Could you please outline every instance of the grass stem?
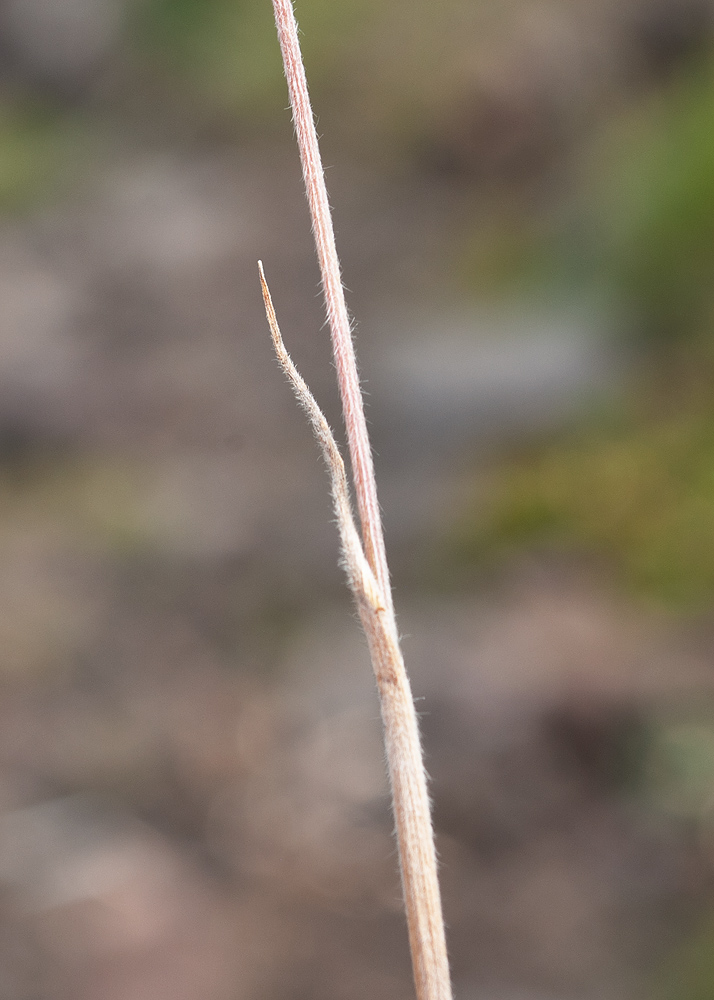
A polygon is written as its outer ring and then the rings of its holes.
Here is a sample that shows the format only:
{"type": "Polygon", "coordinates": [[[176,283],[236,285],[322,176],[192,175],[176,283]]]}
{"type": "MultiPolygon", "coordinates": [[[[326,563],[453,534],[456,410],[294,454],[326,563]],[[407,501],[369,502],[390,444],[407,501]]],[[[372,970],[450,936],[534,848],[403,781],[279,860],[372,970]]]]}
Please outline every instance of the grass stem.
{"type": "Polygon", "coordinates": [[[297,397],[307,413],[330,472],[334,505],[341,537],[342,559],[367,639],[380,698],[402,880],[417,1000],[452,1000],[429,799],[414,703],[401,652],[393,607],[373,463],[326,187],[291,0],[273,0],[273,5],[317,251],[342,403],[361,529],[361,538],[354,523],[344,462],[323,414],[285,349],[261,263],[259,269],[265,307],[276,353],[297,397]]]}

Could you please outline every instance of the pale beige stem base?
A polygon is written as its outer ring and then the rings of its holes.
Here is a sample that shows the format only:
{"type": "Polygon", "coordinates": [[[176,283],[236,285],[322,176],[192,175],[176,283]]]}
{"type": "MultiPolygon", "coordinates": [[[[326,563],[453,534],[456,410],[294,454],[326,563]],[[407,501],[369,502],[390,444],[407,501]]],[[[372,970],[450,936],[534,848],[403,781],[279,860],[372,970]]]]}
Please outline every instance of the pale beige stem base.
{"type": "Polygon", "coordinates": [[[379,691],[391,787],[416,992],[419,1000],[451,1000],[451,989],[429,801],[413,699],[397,638],[393,615],[381,608],[367,607],[360,604],[360,617],[366,634],[379,691]]]}

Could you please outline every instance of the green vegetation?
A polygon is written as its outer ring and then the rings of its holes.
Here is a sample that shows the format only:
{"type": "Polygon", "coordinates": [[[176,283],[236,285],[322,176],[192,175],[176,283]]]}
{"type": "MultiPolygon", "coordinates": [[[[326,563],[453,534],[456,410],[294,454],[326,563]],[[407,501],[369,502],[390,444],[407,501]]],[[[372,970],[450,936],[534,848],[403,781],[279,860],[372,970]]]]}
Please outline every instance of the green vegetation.
{"type": "Polygon", "coordinates": [[[709,914],[693,935],[687,938],[685,943],[668,956],[665,964],[658,974],[653,994],[662,1000],[711,1000],[714,986],[714,914],[709,914]]]}
{"type": "Polygon", "coordinates": [[[641,772],[639,776],[639,789],[642,796],[658,809],[677,817],[710,826],[714,815],[714,721],[711,715],[711,705],[702,704],[699,698],[698,712],[692,716],[685,714],[680,718],[653,718],[649,720],[641,754],[641,772]]]}
{"type": "Polygon", "coordinates": [[[135,46],[140,53],[184,81],[184,101],[191,89],[197,91],[199,99],[230,110],[243,110],[269,98],[281,83],[279,71],[279,57],[271,40],[271,5],[252,4],[222,0],[153,0],[139,8],[133,32],[135,46]]]}
{"type": "Polygon", "coordinates": [[[631,108],[608,126],[607,133],[595,150],[591,169],[598,172],[597,194],[590,209],[594,236],[596,275],[638,311],[644,331],[659,338],[688,337],[712,314],[714,267],[714,60],[696,67],[672,87],[631,108]]]}
{"type": "Polygon", "coordinates": [[[83,141],[80,130],[51,110],[28,102],[0,101],[0,212],[15,212],[28,208],[57,187],[69,161],[76,162],[77,144],[83,141]]]}
{"type": "Polygon", "coordinates": [[[146,512],[146,498],[151,486],[151,478],[147,470],[136,464],[88,455],[68,454],[62,451],[55,455],[37,456],[18,467],[0,465],[0,547],[8,540],[31,530],[77,540],[95,551],[120,555],[160,547],[146,512]]]}
{"type": "Polygon", "coordinates": [[[714,599],[714,409],[659,419],[625,420],[610,428],[595,426],[533,450],[524,457],[507,462],[494,472],[487,500],[473,515],[464,518],[454,534],[453,549],[465,562],[484,561],[525,546],[547,546],[589,552],[607,559],[633,591],[683,609],[703,605],[714,599]]]}

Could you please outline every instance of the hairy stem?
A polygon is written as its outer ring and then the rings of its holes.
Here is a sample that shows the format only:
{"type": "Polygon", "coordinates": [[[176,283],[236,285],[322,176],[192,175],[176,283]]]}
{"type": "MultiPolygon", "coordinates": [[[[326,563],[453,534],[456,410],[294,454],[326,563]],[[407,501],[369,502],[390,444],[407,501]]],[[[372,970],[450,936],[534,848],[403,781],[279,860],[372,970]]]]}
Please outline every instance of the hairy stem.
{"type": "Polygon", "coordinates": [[[367,639],[380,698],[414,978],[418,1000],[452,1000],[429,801],[415,708],[400,648],[393,607],[372,458],[326,188],[291,0],[273,0],[276,24],[281,47],[319,262],[348,439],[355,491],[362,530],[361,539],[353,520],[344,463],[326,420],[285,350],[261,263],[259,267],[262,292],[276,353],[298,399],[308,414],[331,475],[333,499],[341,536],[343,561],[367,639]]]}
{"type": "Polygon", "coordinates": [[[331,214],[295,19],[290,0],[273,0],[276,24],[287,81],[319,264],[344,416],[353,475],[366,555],[390,608],[392,598],[371,452],[351,333],[351,327],[342,284],[331,214]]]}

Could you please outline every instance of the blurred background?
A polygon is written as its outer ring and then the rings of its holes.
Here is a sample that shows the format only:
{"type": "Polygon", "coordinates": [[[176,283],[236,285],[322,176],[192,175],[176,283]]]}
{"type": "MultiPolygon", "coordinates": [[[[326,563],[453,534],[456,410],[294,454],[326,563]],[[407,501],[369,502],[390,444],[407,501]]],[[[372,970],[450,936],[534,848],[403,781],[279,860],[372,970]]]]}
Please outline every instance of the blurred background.
{"type": "MultiPolygon", "coordinates": [[[[342,420],[269,0],[2,0],[0,25],[0,1000],[408,1000],[412,989],[373,681],[365,647],[341,577],[326,476],[305,421],[273,359],[255,269],[262,257],[287,345],[337,430],[342,420]]],[[[392,0],[300,0],[297,6],[361,361],[404,648],[420,710],[430,775],[457,1000],[714,999],[714,0],[392,0]]]]}

